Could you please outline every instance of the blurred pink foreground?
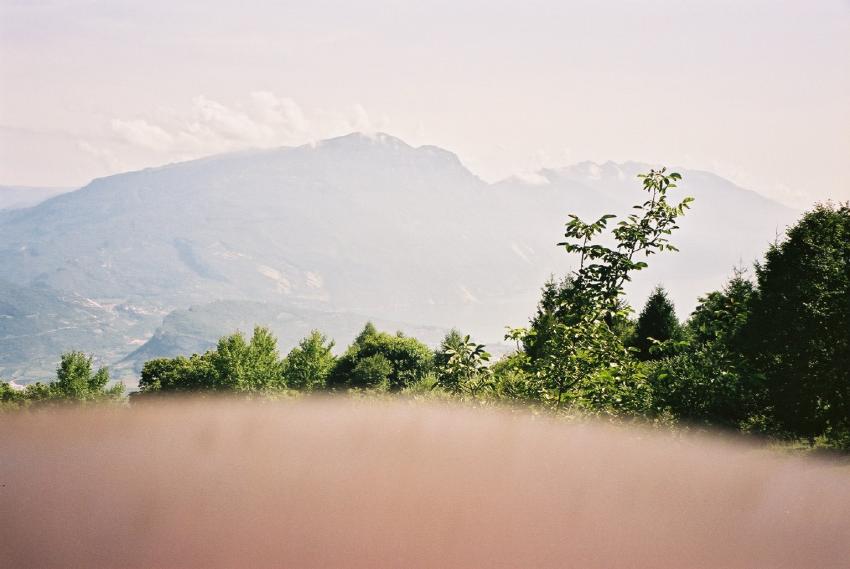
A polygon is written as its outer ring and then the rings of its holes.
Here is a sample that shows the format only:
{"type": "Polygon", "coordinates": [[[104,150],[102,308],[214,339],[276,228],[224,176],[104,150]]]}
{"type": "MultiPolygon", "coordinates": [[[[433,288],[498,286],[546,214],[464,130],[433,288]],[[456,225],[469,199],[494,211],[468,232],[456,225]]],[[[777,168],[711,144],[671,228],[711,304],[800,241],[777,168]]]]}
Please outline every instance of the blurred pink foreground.
{"type": "Polygon", "coordinates": [[[775,458],[743,446],[709,439],[676,440],[652,433],[570,425],[516,415],[400,403],[386,404],[320,400],[294,403],[206,402],[155,403],[132,409],[97,409],[0,416],[0,563],[3,568],[89,568],[386,567],[775,568],[850,567],[850,476],[847,469],[821,462],[775,458]]]}

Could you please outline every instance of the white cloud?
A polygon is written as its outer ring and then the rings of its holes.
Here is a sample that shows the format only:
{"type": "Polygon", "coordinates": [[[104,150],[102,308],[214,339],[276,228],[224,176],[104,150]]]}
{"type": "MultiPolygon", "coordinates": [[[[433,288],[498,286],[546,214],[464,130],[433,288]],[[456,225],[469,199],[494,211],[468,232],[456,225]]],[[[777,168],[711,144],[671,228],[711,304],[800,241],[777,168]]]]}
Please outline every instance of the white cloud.
{"type": "Polygon", "coordinates": [[[354,130],[368,134],[372,134],[375,130],[369,117],[362,105],[358,104],[354,106],[354,113],[353,122],[354,130]]]}
{"type": "Polygon", "coordinates": [[[275,125],[284,129],[290,134],[305,134],[309,132],[310,125],[302,110],[296,102],[289,98],[279,97],[268,91],[257,91],[250,94],[252,104],[257,114],[258,118],[268,124],[275,125]]]}
{"type": "Polygon", "coordinates": [[[237,109],[230,108],[218,102],[209,99],[203,96],[198,96],[193,101],[192,121],[188,124],[188,131],[193,135],[201,135],[241,143],[245,142],[250,143],[262,144],[273,139],[275,133],[272,126],[237,109]]]}
{"type": "Polygon", "coordinates": [[[98,147],[84,140],[77,140],[77,147],[84,152],[95,159],[101,169],[106,172],[114,172],[122,169],[124,165],[112,151],[105,147],[98,147]]]}
{"type": "MultiPolygon", "coordinates": [[[[356,104],[343,111],[317,109],[307,113],[293,100],[268,91],[254,91],[243,100],[229,105],[202,95],[197,95],[183,111],[171,111],[166,114],[133,118],[113,118],[109,125],[112,135],[131,149],[142,150],[165,159],[183,159],[247,148],[258,148],[310,143],[321,139],[357,131],[371,135],[389,125],[389,117],[383,116],[376,122],[361,104],[356,104]]],[[[98,148],[86,141],[84,151],[91,154],[110,153],[114,155],[113,150],[98,148]]]]}
{"type": "Polygon", "coordinates": [[[112,119],[111,124],[113,132],[130,144],[139,146],[156,151],[168,151],[174,146],[174,137],[161,127],[157,125],[151,124],[142,119],[123,120],[121,119],[112,119]]]}

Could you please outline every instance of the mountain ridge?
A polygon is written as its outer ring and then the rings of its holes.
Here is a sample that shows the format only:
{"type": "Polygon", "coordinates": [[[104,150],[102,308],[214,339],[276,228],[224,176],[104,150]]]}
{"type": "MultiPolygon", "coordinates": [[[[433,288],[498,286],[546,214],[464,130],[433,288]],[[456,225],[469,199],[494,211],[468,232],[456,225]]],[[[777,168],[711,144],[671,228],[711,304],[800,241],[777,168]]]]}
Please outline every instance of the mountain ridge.
{"type": "MultiPolygon", "coordinates": [[[[89,342],[85,349],[105,351],[109,361],[118,361],[153,337],[163,314],[225,300],[258,302],[310,313],[366,314],[388,322],[408,322],[442,329],[458,326],[488,341],[501,339],[503,326],[522,324],[533,310],[540,286],[550,274],[564,274],[572,261],[556,247],[568,212],[590,217],[610,212],[627,214],[630,204],[641,201],[638,163],[581,164],[547,171],[548,183],[532,185],[510,179],[490,184],[475,176],[454,153],[429,145],[414,147],[388,134],[352,134],[312,144],[229,153],[99,178],[79,190],[58,196],[26,210],[0,212],[0,267],[13,285],[75,295],[107,306],[124,307],[115,312],[114,342],[89,342]]],[[[754,242],[797,215],[792,211],[713,174],[686,170],[679,196],[696,195],[697,201],[674,240],[684,253],[653,259],[647,277],[640,275],[629,291],[635,306],[658,279],[664,281],[681,307],[693,306],[697,295],[719,286],[738,259],[757,257],[765,247],[754,242]]]]}
{"type": "Polygon", "coordinates": [[[50,198],[77,189],[72,187],[40,187],[32,186],[0,185],[0,211],[17,210],[28,208],[37,205],[50,198]]]}

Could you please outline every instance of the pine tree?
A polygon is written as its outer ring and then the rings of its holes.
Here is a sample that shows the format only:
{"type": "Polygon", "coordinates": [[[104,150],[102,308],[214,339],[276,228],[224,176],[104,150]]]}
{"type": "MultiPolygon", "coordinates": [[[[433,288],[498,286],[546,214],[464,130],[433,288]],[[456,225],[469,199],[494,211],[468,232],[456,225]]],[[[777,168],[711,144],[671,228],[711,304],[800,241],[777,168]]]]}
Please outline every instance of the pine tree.
{"type": "Polygon", "coordinates": [[[652,292],[638,318],[632,345],[638,349],[637,357],[645,361],[659,358],[651,352],[651,347],[657,343],[680,338],[681,334],[681,327],[676,316],[674,306],[663,287],[658,285],[652,292]]]}

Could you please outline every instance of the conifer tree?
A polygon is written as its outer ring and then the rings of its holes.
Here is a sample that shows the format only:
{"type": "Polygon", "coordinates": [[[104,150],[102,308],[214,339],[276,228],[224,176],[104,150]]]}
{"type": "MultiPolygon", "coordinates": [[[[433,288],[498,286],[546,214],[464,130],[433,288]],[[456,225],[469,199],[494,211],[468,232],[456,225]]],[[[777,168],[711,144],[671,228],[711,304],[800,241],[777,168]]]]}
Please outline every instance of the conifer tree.
{"type": "Polygon", "coordinates": [[[665,289],[659,285],[652,292],[638,318],[634,334],[633,345],[638,349],[637,357],[645,361],[659,358],[658,354],[653,354],[651,349],[656,343],[679,339],[681,335],[681,326],[676,316],[674,306],[665,289]]]}

